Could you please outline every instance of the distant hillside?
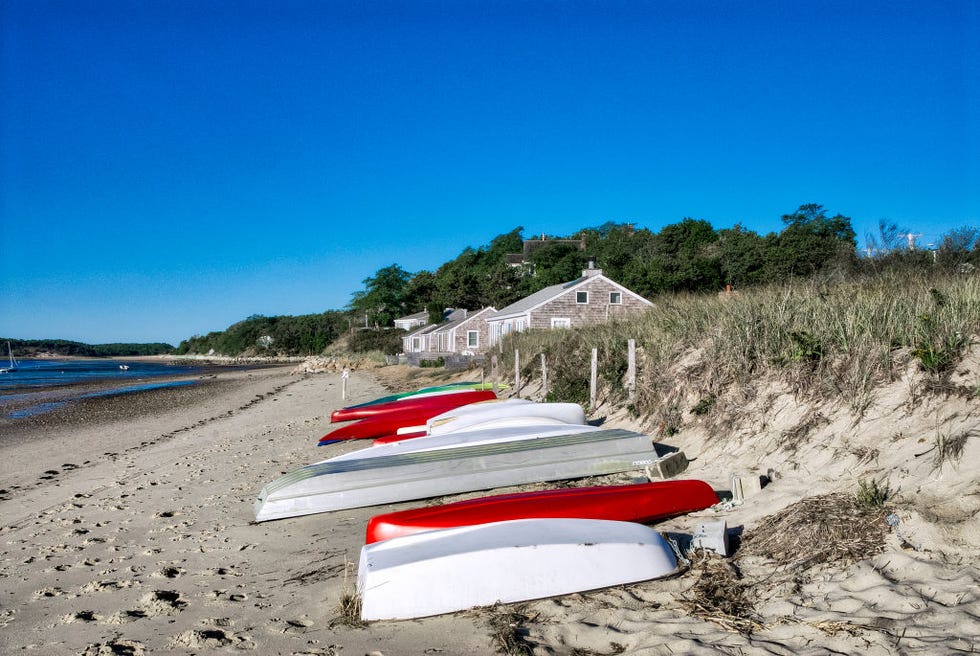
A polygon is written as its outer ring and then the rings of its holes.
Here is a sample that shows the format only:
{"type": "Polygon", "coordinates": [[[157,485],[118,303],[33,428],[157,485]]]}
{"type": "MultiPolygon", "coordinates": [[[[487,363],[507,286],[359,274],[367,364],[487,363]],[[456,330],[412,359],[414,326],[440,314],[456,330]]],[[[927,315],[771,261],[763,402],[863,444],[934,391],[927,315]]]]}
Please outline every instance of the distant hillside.
{"type": "Polygon", "coordinates": [[[117,357],[159,355],[171,353],[174,349],[172,345],[164,343],[151,343],[147,344],[133,343],[121,343],[92,345],[73,341],[52,339],[34,340],[23,340],[0,338],[0,348],[4,343],[9,342],[15,358],[28,358],[43,355],[75,356],[82,357],[117,357]]]}

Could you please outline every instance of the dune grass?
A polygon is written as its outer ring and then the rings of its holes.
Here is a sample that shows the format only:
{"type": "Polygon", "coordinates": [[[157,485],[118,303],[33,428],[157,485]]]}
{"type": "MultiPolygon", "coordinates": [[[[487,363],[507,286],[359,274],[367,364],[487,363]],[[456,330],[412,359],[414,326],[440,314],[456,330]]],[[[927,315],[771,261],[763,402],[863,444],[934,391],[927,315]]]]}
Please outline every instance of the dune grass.
{"type": "Polygon", "coordinates": [[[892,273],[859,279],[784,283],[753,288],[734,295],[671,295],[654,298],[655,307],[631,320],[571,330],[533,331],[508,335],[501,345],[502,375],[513,375],[514,349],[520,349],[524,380],[540,376],[539,353],[547,355],[549,399],[588,403],[591,350],[598,349],[600,399],[627,406],[637,414],[654,418],[668,432],[681,413],[698,409],[697,415],[716,413],[750,400],[759,379],[780,381],[790,393],[820,400],[838,400],[860,416],[873,401],[875,389],[898,378],[913,359],[939,390],[971,340],[980,335],[980,280],[979,276],[919,272],[915,274],[892,273]],[[635,339],[638,348],[636,388],[631,402],[625,383],[628,339],[635,339]]]}

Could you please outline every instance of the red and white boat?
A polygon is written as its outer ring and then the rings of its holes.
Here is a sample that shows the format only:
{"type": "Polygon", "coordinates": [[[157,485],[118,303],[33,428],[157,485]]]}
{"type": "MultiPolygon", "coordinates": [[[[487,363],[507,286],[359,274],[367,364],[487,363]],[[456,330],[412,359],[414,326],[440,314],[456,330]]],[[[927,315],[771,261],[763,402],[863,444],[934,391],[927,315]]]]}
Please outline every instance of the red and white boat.
{"type": "Polygon", "coordinates": [[[368,521],[365,540],[366,544],[420,532],[469,525],[528,518],[567,518],[600,519],[647,523],[707,508],[719,502],[717,495],[707,483],[699,480],[670,480],[628,485],[569,488],[489,496],[458,502],[376,515],[368,521]]]}

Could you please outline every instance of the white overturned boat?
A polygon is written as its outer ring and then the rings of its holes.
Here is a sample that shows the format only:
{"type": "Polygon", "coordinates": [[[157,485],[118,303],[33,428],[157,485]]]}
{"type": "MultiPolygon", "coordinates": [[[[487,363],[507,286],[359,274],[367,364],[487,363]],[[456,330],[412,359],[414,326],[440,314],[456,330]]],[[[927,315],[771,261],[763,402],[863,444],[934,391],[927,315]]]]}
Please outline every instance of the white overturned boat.
{"type": "Polygon", "coordinates": [[[599,428],[588,425],[571,425],[559,422],[551,423],[535,423],[536,418],[530,418],[524,422],[514,425],[466,431],[419,437],[382,444],[378,444],[327,459],[321,462],[338,462],[362,458],[371,458],[390,455],[459,448],[465,446],[483,445],[521,440],[528,440],[557,435],[566,435],[598,431],[599,428]]]}
{"type": "Polygon", "coordinates": [[[362,548],[359,561],[358,578],[362,620],[406,619],[448,613],[475,607],[541,598],[660,578],[676,572],[675,555],[658,532],[642,524],[595,519],[522,519],[424,532],[373,543],[362,548]]]}
{"type": "MultiPolygon", "coordinates": [[[[327,460],[302,467],[271,482],[263,488],[254,504],[256,522],[343,509],[369,506],[526,483],[575,478],[641,469],[653,461],[655,454],[651,440],[644,434],[626,430],[565,426],[559,434],[541,435],[531,439],[474,443],[446,448],[387,452],[370,456],[327,460]],[[569,429],[591,429],[570,433],[569,429]]],[[[408,441],[447,439],[454,436],[435,436],[408,441]]],[[[371,447],[363,452],[373,452],[386,447],[371,447]]]]}
{"type": "Polygon", "coordinates": [[[428,420],[426,427],[429,436],[476,429],[538,423],[557,423],[580,425],[586,424],[585,414],[580,405],[573,403],[490,403],[459,413],[451,411],[428,420]]]}

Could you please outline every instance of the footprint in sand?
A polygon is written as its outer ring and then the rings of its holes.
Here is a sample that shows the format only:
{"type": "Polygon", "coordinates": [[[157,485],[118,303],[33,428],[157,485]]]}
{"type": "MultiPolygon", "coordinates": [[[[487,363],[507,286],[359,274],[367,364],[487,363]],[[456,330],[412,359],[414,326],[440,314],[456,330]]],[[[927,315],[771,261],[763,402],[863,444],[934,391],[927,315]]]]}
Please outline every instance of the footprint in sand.
{"type": "Polygon", "coordinates": [[[172,648],[181,648],[194,649],[232,647],[239,649],[255,649],[255,643],[246,635],[236,635],[219,628],[205,628],[203,629],[185,631],[173,637],[170,641],[168,646],[172,648]]]}
{"type": "Polygon", "coordinates": [[[145,646],[141,643],[137,641],[123,640],[113,640],[105,643],[99,643],[89,644],[84,651],[79,654],[79,656],[102,656],[106,654],[125,656],[145,656],[146,652],[145,646]]]}
{"type": "Polygon", "coordinates": [[[175,615],[187,606],[187,602],[181,598],[180,594],[176,591],[156,590],[141,598],[140,603],[140,608],[146,612],[147,616],[170,615],[175,615]]]}

